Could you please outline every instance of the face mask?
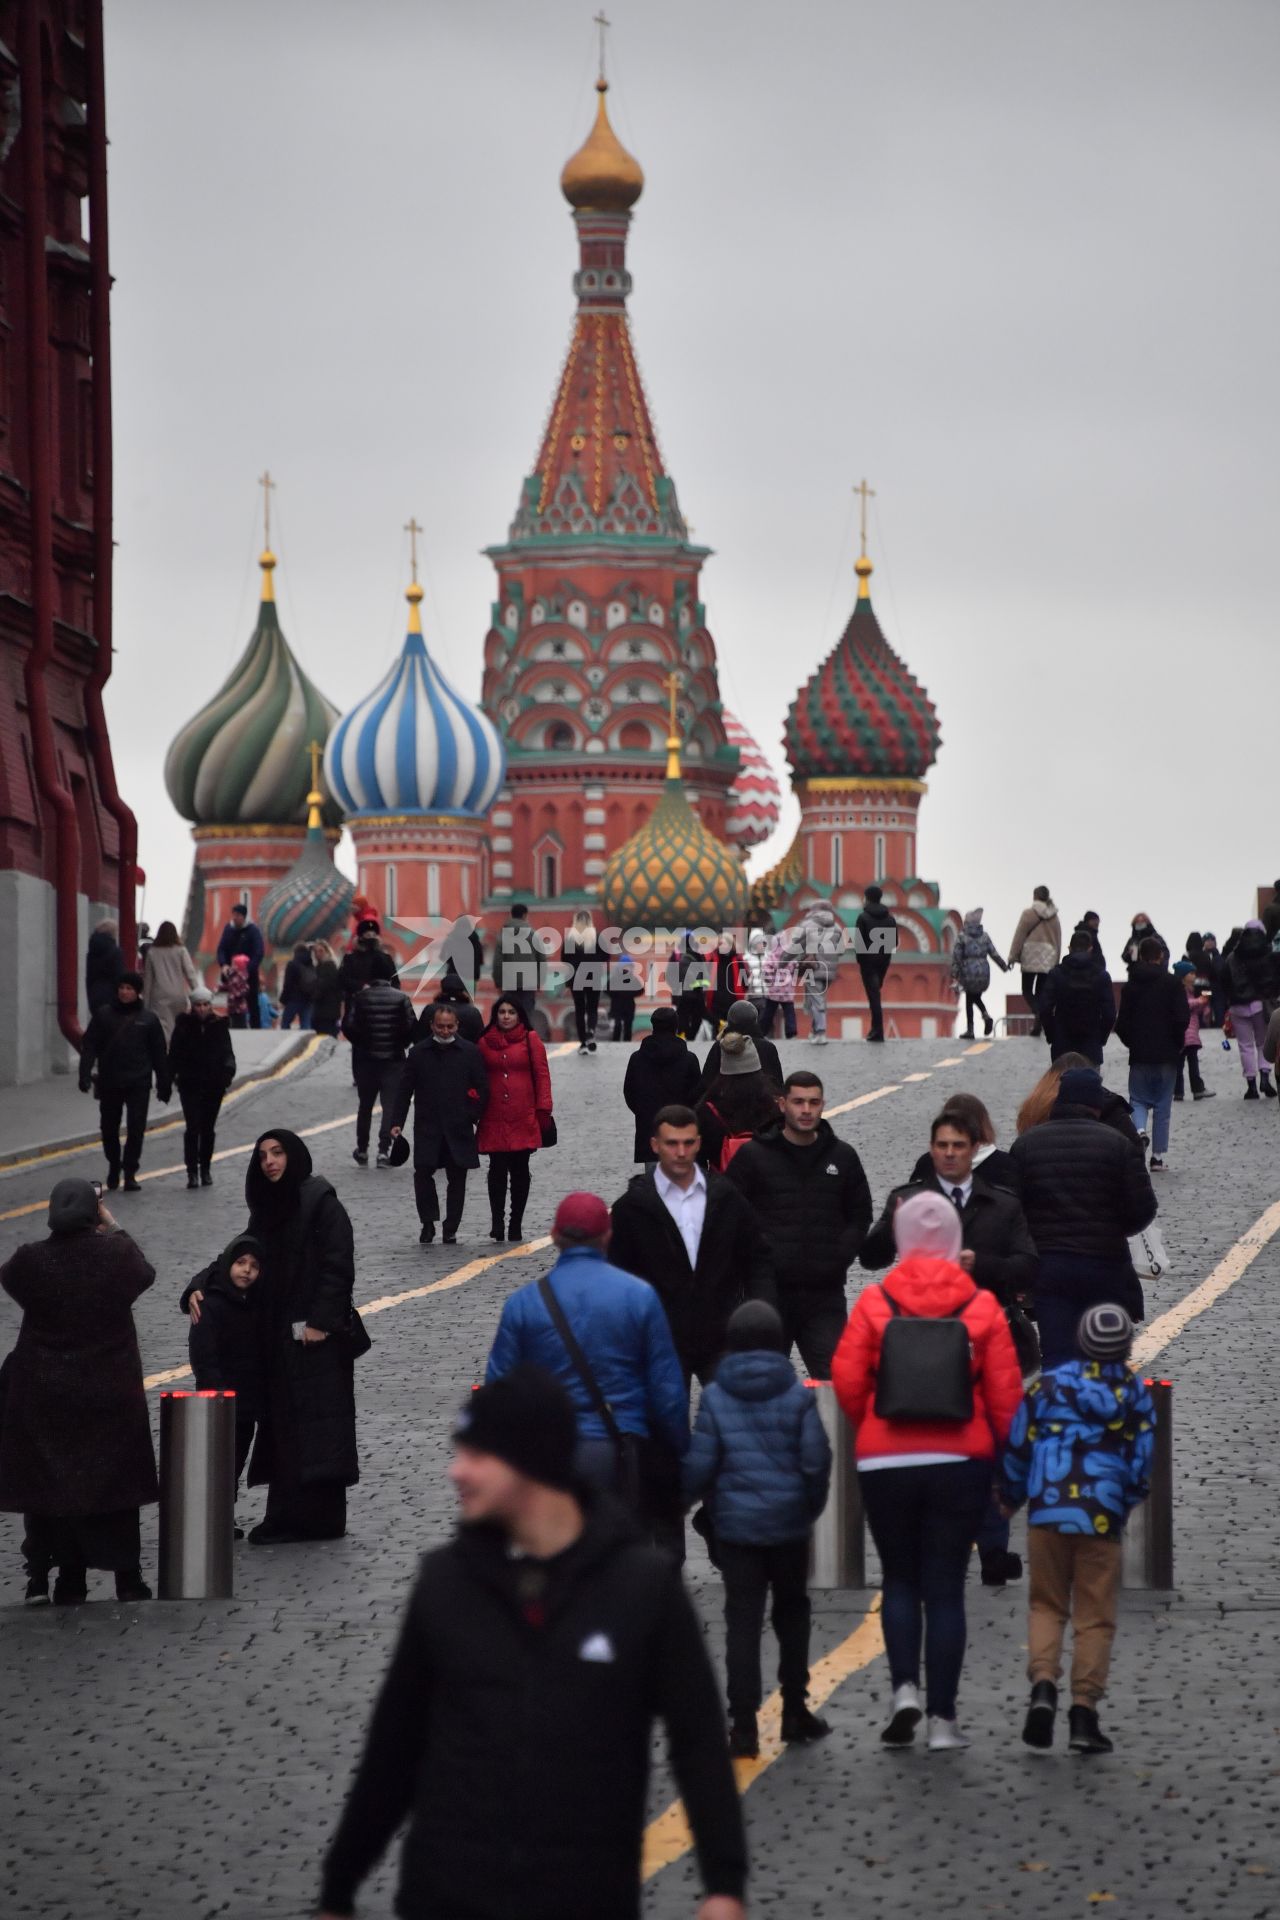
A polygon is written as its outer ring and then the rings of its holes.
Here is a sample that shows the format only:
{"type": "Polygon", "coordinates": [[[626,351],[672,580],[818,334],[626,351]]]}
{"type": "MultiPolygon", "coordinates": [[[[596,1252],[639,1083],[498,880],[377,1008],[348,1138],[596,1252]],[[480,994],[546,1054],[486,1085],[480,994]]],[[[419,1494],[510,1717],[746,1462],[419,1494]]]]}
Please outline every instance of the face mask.
{"type": "Polygon", "coordinates": [[[443,1046],[452,1045],[456,1039],[457,1036],[453,1034],[447,1036],[436,1033],[434,1037],[436,1044],[443,1046]]]}

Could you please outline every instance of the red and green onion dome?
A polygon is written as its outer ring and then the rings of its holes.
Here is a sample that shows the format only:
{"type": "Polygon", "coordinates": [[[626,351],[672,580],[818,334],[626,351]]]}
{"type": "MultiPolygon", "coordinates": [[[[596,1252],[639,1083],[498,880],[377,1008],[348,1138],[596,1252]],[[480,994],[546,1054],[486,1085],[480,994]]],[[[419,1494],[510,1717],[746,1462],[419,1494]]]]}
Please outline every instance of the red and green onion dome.
{"type": "Polygon", "coordinates": [[[871,605],[869,586],[872,565],[864,554],[856,563],[859,585],[856,607],[838,643],[796,697],[788,713],[784,734],[785,750],[796,780],[827,778],[922,778],[936,758],[942,739],[935,709],[926,692],[886,641],[871,605]]]}
{"type": "MultiPolygon", "coordinates": [[[[315,688],[299,666],[281,630],[273,593],[274,554],[268,550],[259,557],[264,579],[257,623],[247,648],[220,690],[174,738],[165,762],[166,787],[177,812],[199,827],[250,824],[300,827],[307,820],[311,783],[308,753],[313,740],[323,746],[339,716],[332,704],[315,688]]],[[[342,812],[327,798],[322,815],[325,826],[340,827],[342,812]]]]}
{"type": "Polygon", "coordinates": [[[330,939],[341,930],[353,906],[355,890],[351,881],[336,868],[323,823],[324,793],[318,780],[319,744],[313,750],[313,786],[308,795],[308,828],[298,860],[263,896],[256,915],[268,947],[275,950],[291,949],[298,944],[330,939]]]}
{"type": "Polygon", "coordinates": [[[667,775],[661,795],[649,819],[608,858],[601,881],[602,908],[610,924],[649,930],[743,925],[748,901],[748,881],[738,856],[702,823],[685,794],[679,756],[679,741],[669,738],[667,775]]]}

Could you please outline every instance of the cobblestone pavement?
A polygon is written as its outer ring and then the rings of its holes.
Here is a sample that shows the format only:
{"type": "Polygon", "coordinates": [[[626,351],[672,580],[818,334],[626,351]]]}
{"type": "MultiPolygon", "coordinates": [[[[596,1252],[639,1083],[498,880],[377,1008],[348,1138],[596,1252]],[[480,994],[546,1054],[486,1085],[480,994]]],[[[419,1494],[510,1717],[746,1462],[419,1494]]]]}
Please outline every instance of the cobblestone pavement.
{"type": "MultiPolygon", "coordinates": [[[[964,1756],[884,1755],[876,1737],[888,1690],[880,1659],[854,1673],[830,1699],[834,1736],[813,1751],[787,1753],[748,1790],[755,1909],[801,1916],[1112,1913],[1129,1920],[1280,1915],[1280,1776],[1278,1475],[1273,1411],[1280,1399],[1272,1300],[1280,1273],[1279,1239],[1157,1358],[1176,1385],[1178,1595],[1128,1597],[1106,1717],[1119,1748],[1107,1762],[1031,1761],[1019,1744],[1026,1589],[991,1594],[970,1583],[971,1642],[960,1710],[975,1744],[964,1756]]],[[[364,1482],[351,1496],[349,1537],[324,1548],[238,1549],[235,1602],[117,1607],[100,1575],[94,1604],[72,1613],[22,1611],[17,1517],[0,1515],[0,1642],[6,1757],[0,1835],[0,1912],[49,1920],[277,1919],[304,1914],[417,1556],[451,1525],[444,1471],[450,1415],[481,1370],[501,1299],[542,1266],[540,1253],[509,1258],[456,1288],[392,1306],[369,1322],[376,1343],[357,1371],[364,1482]]],[[[785,1048],[785,1064],[818,1064],[834,1106],[888,1085],[897,1090],[834,1120],[862,1152],[877,1200],[909,1170],[944,1092],[966,1086],[987,1100],[1005,1139],[1019,1100],[1046,1058],[1035,1042],[1012,1040],[972,1053],[951,1041],[785,1048]]],[[[1185,1297],[1278,1195],[1276,1113],[1240,1103],[1234,1058],[1205,1048],[1215,1102],[1178,1107],[1161,1218],[1175,1270],[1152,1290],[1151,1317],[1185,1297]]],[[[181,1284],[243,1223],[243,1152],[219,1165],[213,1190],[189,1194],[176,1167],[116,1207],[158,1268],[158,1283],[137,1309],[147,1373],[183,1366],[186,1328],[175,1307],[181,1284]]],[[[347,1125],[310,1140],[318,1169],[333,1178],[356,1223],[360,1301],[421,1286],[490,1253],[481,1179],[476,1179],[458,1248],[419,1249],[408,1176],[355,1169],[347,1125]]],[[[621,1107],[622,1049],[553,1061],[562,1146],[537,1158],[528,1227],[541,1234],[562,1191],[584,1185],[614,1195],[628,1175],[629,1122],[621,1107]]],[[[354,1110],[345,1055],[324,1049],[280,1086],[247,1091],[221,1139],[243,1147],[265,1126],[321,1127],[354,1110]]],[[[0,1173],[0,1258],[44,1229],[41,1214],[5,1218],[47,1194],[51,1172],[0,1173]]],[[[852,1633],[872,1595],[818,1596],[814,1659],[852,1633]]],[[[657,1920],[693,1913],[694,1875],[686,1857],[652,1880],[645,1910],[657,1920]]],[[[704,1560],[692,1558],[689,1572],[718,1659],[720,1589],[704,1560]]],[[[391,1865],[366,1890],[362,1915],[388,1920],[391,1865]]],[[[151,1142],[143,1172],[175,1166],[176,1154],[151,1142]]],[[[652,1789],[655,1814],[672,1798],[660,1756],[652,1789]]],[[[1,1299],[0,1353],[10,1344],[17,1314],[1,1299]]],[[[56,1168],[98,1172],[89,1154],[56,1168]]],[[[257,1519],[262,1495],[252,1494],[240,1518],[257,1519]]],[[[143,1527],[154,1555],[154,1509],[143,1527]]]]}

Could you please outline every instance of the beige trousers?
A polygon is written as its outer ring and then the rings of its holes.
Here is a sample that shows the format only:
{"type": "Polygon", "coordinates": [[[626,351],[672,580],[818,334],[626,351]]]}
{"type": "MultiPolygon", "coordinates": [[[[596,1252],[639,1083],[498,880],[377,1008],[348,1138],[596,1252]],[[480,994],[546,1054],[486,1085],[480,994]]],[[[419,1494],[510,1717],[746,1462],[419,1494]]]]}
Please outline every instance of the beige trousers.
{"type": "Polygon", "coordinates": [[[1119,1540],[1064,1533],[1047,1526],[1028,1527],[1030,1579],[1029,1653],[1028,1676],[1032,1683],[1060,1680],[1064,1633],[1069,1619],[1073,1628],[1071,1692],[1073,1704],[1095,1707],[1105,1693],[1115,1630],[1123,1551],[1119,1540]]]}

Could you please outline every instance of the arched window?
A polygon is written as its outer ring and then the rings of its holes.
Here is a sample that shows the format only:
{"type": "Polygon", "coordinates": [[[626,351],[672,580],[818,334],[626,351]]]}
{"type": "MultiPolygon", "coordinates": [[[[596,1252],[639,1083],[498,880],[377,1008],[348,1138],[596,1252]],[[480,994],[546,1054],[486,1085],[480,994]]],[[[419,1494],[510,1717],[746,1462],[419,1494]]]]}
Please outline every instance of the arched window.
{"type": "Polygon", "coordinates": [[[623,725],[618,735],[618,745],[623,751],[646,751],[651,745],[651,735],[647,723],[637,720],[630,720],[623,725]]]}
{"type": "Polygon", "coordinates": [[[545,852],[542,857],[542,896],[547,899],[555,899],[559,893],[560,858],[557,852],[545,852]]]}
{"type": "Polygon", "coordinates": [[[565,721],[554,723],[547,729],[546,744],[548,750],[560,752],[571,751],[575,744],[573,730],[565,721]]]}

